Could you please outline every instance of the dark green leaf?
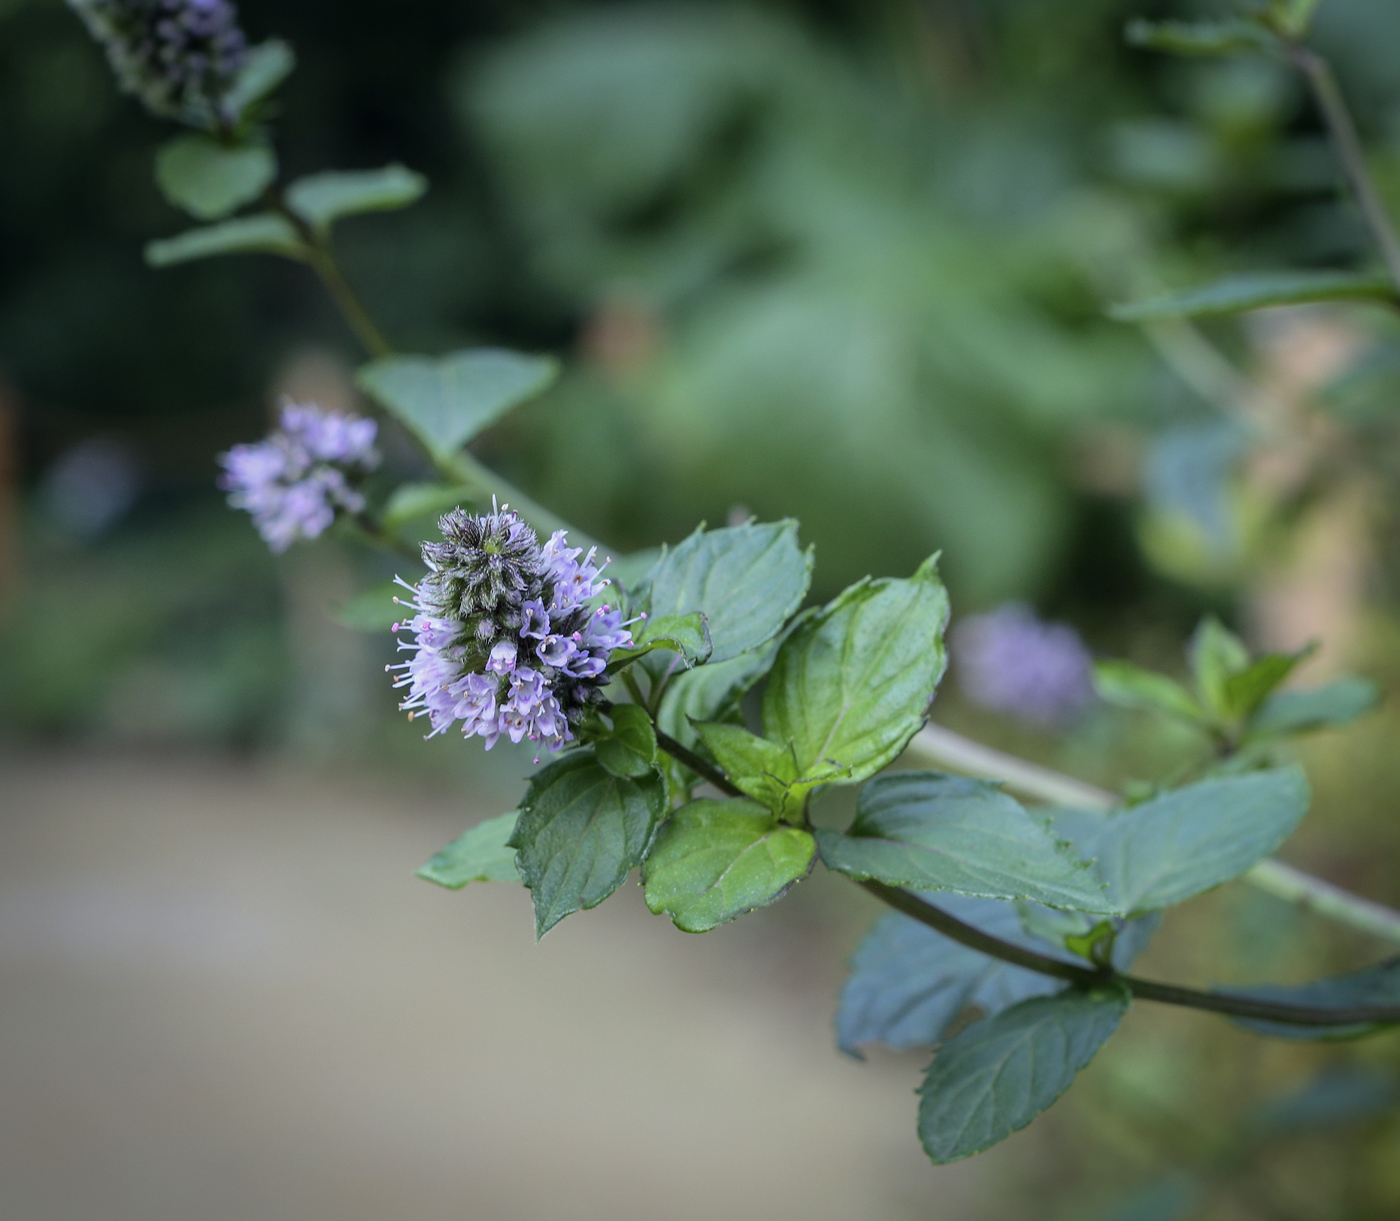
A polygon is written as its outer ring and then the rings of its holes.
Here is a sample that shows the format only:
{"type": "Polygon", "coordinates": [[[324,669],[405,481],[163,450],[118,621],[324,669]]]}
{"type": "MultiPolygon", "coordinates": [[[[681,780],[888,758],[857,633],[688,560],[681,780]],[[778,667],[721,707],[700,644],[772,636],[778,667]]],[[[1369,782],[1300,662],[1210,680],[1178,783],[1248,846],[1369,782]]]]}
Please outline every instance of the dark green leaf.
{"type": "Polygon", "coordinates": [[[307,256],[306,248],[290,222],[276,213],[265,212],[187,231],[172,238],[153,241],[145,246],[145,259],[152,267],[161,267],[217,255],[244,253],[269,253],[302,260],[307,256]]]}
{"type": "Polygon", "coordinates": [[[319,232],[326,233],[337,220],[350,215],[403,208],[417,201],[427,190],[427,178],[399,164],[392,164],[379,170],[352,172],[329,171],[301,178],[290,184],[286,191],[286,201],[291,210],[319,232]]]}
{"type": "Polygon", "coordinates": [[[290,45],[280,40],[268,40],[249,49],[248,53],[231,87],[223,97],[223,106],[233,114],[241,118],[251,105],[267,96],[282,83],[295,67],[295,57],[290,45]]]}
{"type": "Polygon", "coordinates": [[[1105,700],[1121,707],[1162,711],[1197,725],[1203,721],[1204,714],[1195,698],[1181,685],[1167,676],[1143,669],[1127,661],[1103,660],[1095,663],[1093,674],[1096,692],[1105,700]]]}
{"type": "Polygon", "coordinates": [[[1385,275],[1338,272],[1283,272],[1232,276],[1205,286],[1140,302],[1110,306],[1109,315],[1118,321],[1141,322],[1183,317],[1226,314],[1282,305],[1353,299],[1392,302],[1397,298],[1394,286],[1385,275]]]}
{"type": "Polygon", "coordinates": [[[940,1048],[920,1090],[919,1135],[929,1157],[940,1165],[984,1150],[1027,1124],[1059,1098],[1117,1028],[1130,1003],[1126,989],[1115,987],[1088,993],[1075,989],[1025,1000],[960,1032],[940,1048]]]}
{"type": "Polygon", "coordinates": [[[741,694],[768,671],[776,654],[776,644],[771,643],[725,662],[713,662],[673,675],[666,688],[657,723],[666,732],[687,746],[697,740],[692,722],[722,719],[736,712],[741,694]]]}
{"type": "Polygon", "coordinates": [[[848,589],[820,611],[798,624],[779,649],[763,699],[764,736],[794,746],[799,775],[814,774],[823,764],[850,770],[846,781],[855,783],[875,773],[898,756],[921,725],[947,662],[942,637],[948,614],[947,594],[936,573],[936,557],[925,562],[911,579],[864,581],[848,589]]]}
{"type": "Polygon", "coordinates": [[[334,619],[342,625],[356,630],[370,632],[386,632],[398,621],[412,617],[412,611],[395,602],[396,597],[405,591],[393,582],[382,582],[353,596],[333,612],[334,619]]]}
{"type": "Polygon", "coordinates": [[[1252,720],[1249,727],[1251,736],[1263,736],[1303,732],[1346,724],[1370,710],[1379,699],[1379,688],[1369,680],[1350,676],[1311,690],[1279,692],[1268,697],[1252,720]]]}
{"type": "Polygon", "coordinates": [[[520,881],[520,875],[516,868],[516,852],[508,843],[518,818],[518,812],[512,811],[477,824],[431,857],[417,872],[417,876],[450,889],[458,889],[472,882],[499,881],[520,881]]]}
{"type": "Polygon", "coordinates": [[[594,746],[598,761],[607,771],[619,777],[636,778],[651,774],[656,762],[657,744],[651,720],[645,710],[633,704],[617,704],[608,713],[613,723],[613,730],[610,735],[597,739],[594,746]]]}
{"type": "Polygon", "coordinates": [[[611,673],[650,653],[661,650],[680,654],[686,667],[705,661],[711,652],[711,640],[704,616],[699,611],[690,614],[649,617],[640,629],[634,628],[634,646],[613,651],[607,670],[611,673]]]}
{"type": "Polygon", "coordinates": [[[797,546],[797,522],[788,521],[697,531],[674,548],[666,550],[651,573],[649,611],[653,616],[666,617],[699,611],[705,615],[713,648],[711,663],[728,661],[771,640],[801,603],[810,581],[812,557],[797,546]]]}
{"type": "Polygon", "coordinates": [[[392,413],[440,460],[449,460],[464,445],[514,407],[542,392],[556,378],[557,364],[550,358],[529,356],[506,350],[481,348],[458,351],[440,359],[412,356],[383,358],[361,368],[356,377],[360,388],[392,413]]]}
{"type": "Polygon", "coordinates": [[[1132,45],[1178,54],[1198,56],[1219,56],[1266,49],[1274,44],[1274,40],[1255,23],[1241,20],[1210,22],[1152,21],[1137,19],[1128,24],[1125,38],[1132,45]]]}
{"type": "Polygon", "coordinates": [[[236,145],[227,144],[203,135],[187,134],[168,141],[157,151],[155,178],[166,200],[201,220],[218,220],[259,197],[276,176],[277,164],[275,155],[268,145],[260,143],[236,145]]]}
{"type": "Polygon", "coordinates": [[[533,892],[538,937],[570,913],[596,906],[614,892],[644,857],[666,808],[666,783],[655,773],[636,780],[616,777],[600,766],[590,751],[577,752],[545,768],[532,779],[520,809],[520,818],[508,844],[518,850],[517,863],[524,882],[533,892]]]}
{"type": "MultiPolygon", "coordinates": [[[[1220,993],[1295,1005],[1339,1009],[1365,1005],[1400,1006],[1400,958],[1394,958],[1382,964],[1344,975],[1322,979],[1299,985],[1263,985],[1244,988],[1217,989],[1220,993]]],[[[1381,1028],[1374,1024],[1316,1027],[1249,1019],[1235,1019],[1257,1033],[1293,1040],[1333,1040],[1357,1037],[1381,1028]]]]}
{"type": "Polygon", "coordinates": [[[1173,1172],[1135,1192],[1125,1200],[1101,1214],[1096,1214],[1093,1221],[1187,1221],[1194,1216],[1205,1194],[1203,1186],[1194,1175],[1183,1172],[1173,1172]]]}
{"type": "Polygon", "coordinates": [[[701,799],[680,808],[662,828],[644,866],[645,898],[652,913],[667,913],[682,931],[700,933],[778,899],[810,870],[816,849],[809,833],[777,822],[765,807],[741,797],[721,801],[701,799]]]}
{"type": "Polygon", "coordinates": [[[1054,811],[1054,830],[1071,841],[1080,854],[1095,857],[1093,870],[1106,885],[1110,909],[1124,915],[1168,907],[1238,876],[1275,849],[1296,828],[1309,804],[1308,782],[1300,769],[1291,767],[1211,779],[1177,789],[1127,809],[1109,813],[1093,811],[1054,811]]]}
{"type": "MultiPolygon", "coordinates": [[[[972,1004],[990,1015],[1031,996],[1050,994],[1064,987],[1063,981],[1010,965],[959,944],[906,915],[896,914],[884,917],[860,945],[852,961],[852,971],[842,991],[836,1020],[838,1046],[855,1056],[859,1047],[878,1042],[897,1050],[938,1044],[954,1020],[972,1004]]],[[[1008,903],[947,893],[928,896],[930,901],[957,918],[999,938],[1043,953],[1055,950],[1024,931],[1015,906],[1008,903]]]]}
{"type": "Polygon", "coordinates": [[[1048,820],[1036,818],[992,783],[930,772],[901,772],[877,778],[861,790],[855,820],[846,834],[822,828],[816,833],[822,857],[828,867],[860,879],[873,878],[890,885],[1007,899],[1030,899],[1052,907],[1107,914],[1117,910],[1088,866],[1050,831],[1048,820]]]}

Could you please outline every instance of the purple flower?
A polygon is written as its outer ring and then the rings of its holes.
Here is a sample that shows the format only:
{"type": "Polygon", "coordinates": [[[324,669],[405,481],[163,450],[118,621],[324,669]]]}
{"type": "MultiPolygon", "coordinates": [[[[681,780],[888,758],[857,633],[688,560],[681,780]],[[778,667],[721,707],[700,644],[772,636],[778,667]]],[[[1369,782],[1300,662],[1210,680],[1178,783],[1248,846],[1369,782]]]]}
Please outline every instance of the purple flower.
{"type": "Polygon", "coordinates": [[[443,542],[423,544],[423,558],[430,572],[411,589],[415,616],[394,628],[412,635],[398,644],[410,659],[388,669],[398,672],[395,688],[409,688],[400,709],[429,717],[433,737],[460,722],[463,736],[482,736],[488,750],[503,733],[514,742],[530,740],[556,750],[575,737],[571,729],[602,696],[609,653],[634,639],[619,611],[606,607],[593,611],[587,604],[608,586],[591,550],[581,562],[582,548],[569,548],[562,530],[542,546],[533,531],[506,507],[479,517],[457,508],[440,519],[443,542]]]}
{"type": "Polygon", "coordinates": [[[1062,725],[1080,715],[1092,701],[1091,657],[1073,627],[1040,621],[1027,605],[1012,602],[986,614],[968,616],[955,626],[951,636],[952,652],[961,690],[973,704],[1032,723],[1047,726],[1062,725]]]}
{"type": "Polygon", "coordinates": [[[315,406],[288,404],[281,411],[280,426],[261,442],[235,446],[219,459],[225,470],[218,484],[229,492],[229,505],[249,511],[259,532],[275,553],[285,551],[294,541],[319,537],[332,523],[338,509],[354,513],[364,509],[365,499],[351,484],[346,475],[370,471],[380,462],[373,445],[378,427],[374,420],[332,415],[315,406]]]}
{"type": "Polygon", "coordinates": [[[224,99],[248,56],[247,38],[239,27],[236,6],[227,0],[68,0],[95,39],[103,45],[122,91],[137,96],[153,115],[211,128],[238,116],[225,114],[224,99]]]}

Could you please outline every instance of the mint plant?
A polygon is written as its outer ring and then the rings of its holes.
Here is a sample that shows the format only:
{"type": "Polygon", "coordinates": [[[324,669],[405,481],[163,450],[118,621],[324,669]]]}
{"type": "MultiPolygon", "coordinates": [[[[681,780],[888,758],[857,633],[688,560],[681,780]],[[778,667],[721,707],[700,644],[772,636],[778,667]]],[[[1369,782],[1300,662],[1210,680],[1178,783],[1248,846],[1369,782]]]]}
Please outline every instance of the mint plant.
{"type": "MultiPolygon", "coordinates": [[[[356,382],[378,417],[351,420],[292,405],[271,437],[226,455],[224,485],[277,551],[336,526],[411,562],[398,612],[382,590],[365,596],[393,615],[406,660],[391,668],[403,710],[438,734],[533,743],[544,760],[514,810],[471,828],[427,861],[420,876],[445,887],[518,880],[532,891],[537,934],[607,899],[638,869],[648,909],[697,934],[776,902],[818,867],[846,877],[892,909],[857,952],[836,1020],[842,1048],[937,1046],[920,1091],[919,1138],[935,1163],[973,1155],[1027,1124],[1061,1095],[1138,1001],[1172,1004],[1231,1019],[1264,1036],[1311,1039],[1362,1035],[1400,1023],[1400,959],[1305,985],[1203,990],[1137,976],[1130,968],[1166,910],[1238,877],[1392,942],[1400,941],[1400,915],[1269,859],[1309,811],[1309,782],[1279,749],[1296,735],[1361,714],[1375,693],[1357,679],[1306,692],[1281,689],[1302,654],[1255,657],[1221,624],[1208,619],[1191,643],[1192,686],[1115,661],[1097,666],[1098,690],[1111,701],[1187,721],[1207,746],[1192,774],[1121,800],[926,725],[944,670],[949,601],[933,555],[906,577],[859,580],[823,606],[805,607],[814,561],[793,521],[704,528],[658,554],[616,558],[472,457],[466,446],[508,411],[544,391],[558,371],[552,359],[483,347],[434,356],[395,353],[338,269],[332,237],[339,218],[412,205],[428,184],[403,166],[278,181],[267,99],[293,65],[281,42],[249,48],[224,0],[72,0],[108,51],[122,83],[156,114],[195,127],[157,152],[156,177],[168,199],[203,224],[147,248],[154,267],[220,254],[263,252],[305,263],[318,275],[370,356],[356,382]],[[368,484],[380,423],[414,441],[435,474],[432,482],[368,484]],[[841,828],[814,816],[824,791],[855,788],[855,817],[841,828]],[[406,525],[436,512],[438,538],[405,539],[406,525]],[[941,769],[886,771],[909,751],[941,769]]],[[[1234,22],[1209,26],[1134,25],[1141,44],[1192,54],[1267,53],[1287,58],[1312,82],[1391,277],[1335,275],[1237,282],[1119,312],[1136,319],[1345,296],[1392,299],[1400,288],[1400,261],[1328,68],[1303,42],[1315,2],[1278,0],[1234,22]]]]}

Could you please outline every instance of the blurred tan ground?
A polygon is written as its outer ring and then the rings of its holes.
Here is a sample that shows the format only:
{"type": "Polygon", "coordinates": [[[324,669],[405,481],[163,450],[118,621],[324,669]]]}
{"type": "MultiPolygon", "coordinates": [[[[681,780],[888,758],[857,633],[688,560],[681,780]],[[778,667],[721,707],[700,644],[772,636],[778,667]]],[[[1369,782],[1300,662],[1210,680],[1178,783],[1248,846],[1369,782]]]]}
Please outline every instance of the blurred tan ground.
{"type": "Polygon", "coordinates": [[[6,1221],[443,1218],[769,1218],[949,1218],[982,1213],[1003,1154],[937,1170],[926,1163],[912,1134],[919,1059],[886,1057],[861,1066],[834,1052],[829,1023],[847,929],[810,898],[698,939],[646,914],[635,885],[534,944],[526,891],[499,884],[448,894],[410,876],[428,853],[489,810],[464,810],[450,794],[397,794],[386,782],[183,759],[0,757],[0,1214],[6,1221]]]}

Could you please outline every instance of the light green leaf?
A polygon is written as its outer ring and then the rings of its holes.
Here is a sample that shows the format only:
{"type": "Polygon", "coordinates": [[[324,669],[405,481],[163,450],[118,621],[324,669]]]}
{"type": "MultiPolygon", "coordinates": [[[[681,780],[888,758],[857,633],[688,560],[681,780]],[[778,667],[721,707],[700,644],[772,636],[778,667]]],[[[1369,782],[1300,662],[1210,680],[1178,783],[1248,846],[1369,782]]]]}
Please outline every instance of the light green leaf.
{"type": "Polygon", "coordinates": [[[538,937],[570,913],[598,905],[620,886],[631,869],[642,863],[667,804],[665,781],[655,773],[636,780],[618,777],[605,770],[589,751],[579,751],[545,768],[531,780],[509,845],[518,850],[517,863],[524,882],[533,892],[538,937]]]}
{"type": "Polygon", "coordinates": [[[557,376],[557,363],[550,358],[530,356],[502,349],[479,348],[462,350],[437,359],[415,356],[387,357],[360,368],[356,380],[360,388],[392,413],[440,460],[448,460],[473,438],[514,407],[542,392],[557,376]]]}
{"type": "Polygon", "coordinates": [[[1196,699],[1181,685],[1167,676],[1140,668],[1132,663],[1120,660],[1095,661],[1093,672],[1094,686],[1101,698],[1120,707],[1133,709],[1162,711],[1196,725],[1203,723],[1205,715],[1196,699]]]}
{"type": "Polygon", "coordinates": [[[1199,624],[1188,646],[1188,657],[1201,700],[1209,710],[1225,718],[1231,717],[1231,706],[1227,691],[1228,680],[1245,672],[1251,664],[1249,652],[1238,636],[1226,629],[1214,615],[1208,615],[1199,624]]]}
{"type": "Polygon", "coordinates": [[[307,250],[290,222],[276,213],[264,212],[186,231],[172,238],[153,241],[145,246],[145,259],[150,266],[161,267],[217,255],[245,253],[271,253],[298,260],[307,258],[307,250]]]}
{"type": "Polygon", "coordinates": [[[711,663],[725,662],[772,639],[803,600],[810,580],[812,556],[798,547],[796,521],[786,520],[774,523],[756,523],[707,531],[701,528],[671,550],[666,550],[650,575],[649,613],[660,618],[700,611],[707,620],[712,646],[711,663]]]}
{"type": "Polygon", "coordinates": [[[1286,37],[1293,40],[1299,40],[1306,34],[1321,0],[1272,0],[1262,17],[1286,37]]]}
{"type": "Polygon", "coordinates": [[[353,596],[333,611],[333,618],[343,626],[356,630],[375,633],[386,632],[398,621],[412,617],[413,611],[394,601],[398,595],[407,592],[393,582],[381,582],[353,596]]]}
{"type": "Polygon", "coordinates": [[[646,904],[654,914],[668,913],[684,932],[703,932],[778,899],[810,870],[816,849],[810,833],[777,823],[768,810],[751,800],[737,798],[720,801],[701,799],[680,808],[662,828],[643,868],[646,904]]]}
{"type": "Polygon", "coordinates": [[[1155,22],[1136,18],[1126,28],[1126,39],[1131,45],[1184,55],[1201,56],[1219,56],[1267,49],[1275,43],[1269,34],[1253,22],[1238,20],[1193,22],[1169,21],[1155,22]]]}
{"type": "Polygon", "coordinates": [[[1277,692],[1267,698],[1249,725],[1250,738],[1303,732],[1346,724],[1373,708],[1379,698],[1379,688],[1370,680],[1349,676],[1310,690],[1277,692]]]}
{"type": "Polygon", "coordinates": [[[521,881],[515,864],[516,851],[507,844],[517,822],[518,812],[512,811],[477,824],[431,857],[417,872],[417,876],[450,889],[459,889],[472,882],[499,881],[521,881]]]}
{"type": "Polygon", "coordinates": [[[417,201],[427,191],[427,178],[399,164],[392,164],[379,170],[348,172],[327,171],[298,179],[286,189],[286,201],[291,210],[319,232],[326,233],[336,221],[348,215],[403,208],[417,201]]]}
{"type": "Polygon", "coordinates": [[[1053,835],[1047,820],[1037,819],[992,783],[930,772],[899,772],[877,778],[861,790],[855,819],[847,833],[821,828],[816,833],[823,861],[831,868],[859,879],[873,878],[890,885],[927,890],[949,890],[966,895],[1006,899],[1030,899],[1051,907],[1106,914],[1115,913],[1115,906],[1085,862],[1053,835]]]}
{"type": "Polygon", "coordinates": [[[947,595],[936,573],[936,556],[925,562],[911,579],[866,580],[850,587],[824,608],[798,625],[783,643],[772,668],[763,701],[764,736],[794,746],[799,775],[813,774],[822,763],[849,769],[848,782],[859,782],[894,760],[921,726],[947,662],[942,637],[948,615],[947,595]]]}
{"type": "Polygon", "coordinates": [[[793,749],[756,736],[740,725],[720,722],[697,723],[695,729],[716,760],[737,787],[764,804],[778,816],[789,821],[801,821],[806,796],[816,786],[834,781],[846,774],[845,769],[819,764],[814,772],[800,776],[793,749]]]}
{"type": "Polygon", "coordinates": [[[701,613],[695,612],[687,615],[672,615],[649,617],[640,629],[634,629],[634,647],[614,650],[607,669],[609,673],[613,673],[651,652],[665,650],[680,654],[686,667],[705,661],[711,652],[711,643],[706,621],[701,613]]]}
{"type": "Polygon", "coordinates": [[[1295,829],[1309,807],[1309,789],[1302,770],[1289,767],[1201,781],[1117,812],[1055,811],[1054,830],[1072,841],[1080,854],[1095,856],[1094,871],[1107,886],[1107,897],[1120,916],[1169,907],[1238,876],[1277,848],[1295,829]]]}
{"type": "Polygon", "coordinates": [[[259,197],[276,176],[277,162],[273,150],[264,143],[227,144],[203,135],[189,134],[174,138],[161,146],[156,155],[156,182],[167,200],[200,220],[218,220],[259,197]]]}
{"type": "Polygon", "coordinates": [[[1089,992],[1069,989],[1051,996],[1028,999],[970,1026],[941,1046],[920,1089],[919,1134],[927,1154],[937,1165],[961,1159],[990,1147],[1025,1126],[1057,1100],[1117,1028],[1131,1001],[1126,990],[1120,986],[1089,992]]]}
{"type": "Polygon", "coordinates": [[[1241,718],[1251,717],[1271,693],[1284,682],[1296,667],[1317,649],[1313,645],[1292,654],[1268,654],[1255,660],[1244,670],[1226,679],[1224,686],[1224,701],[1232,717],[1241,718]]]}
{"type": "Polygon", "coordinates": [[[1174,318],[1236,313],[1275,306],[1337,300],[1369,300],[1393,303],[1396,299],[1395,287],[1385,275],[1338,272],[1282,272],[1232,276],[1205,286],[1140,302],[1109,306],[1109,316],[1122,322],[1143,322],[1174,318]]]}
{"type": "Polygon", "coordinates": [[[426,483],[401,484],[392,494],[383,511],[381,520],[386,529],[397,530],[419,519],[431,516],[436,517],[472,499],[467,488],[448,484],[426,483]]]}
{"type": "Polygon", "coordinates": [[[645,710],[633,704],[617,704],[608,713],[613,723],[613,730],[610,735],[597,739],[594,746],[598,762],[613,775],[628,778],[637,778],[651,774],[656,762],[657,743],[651,720],[645,710]]]}
{"type": "Polygon", "coordinates": [[[281,84],[295,67],[295,56],[290,46],[282,40],[267,40],[249,49],[248,53],[231,87],[222,98],[223,107],[232,114],[241,118],[251,105],[267,96],[281,84]]]}

